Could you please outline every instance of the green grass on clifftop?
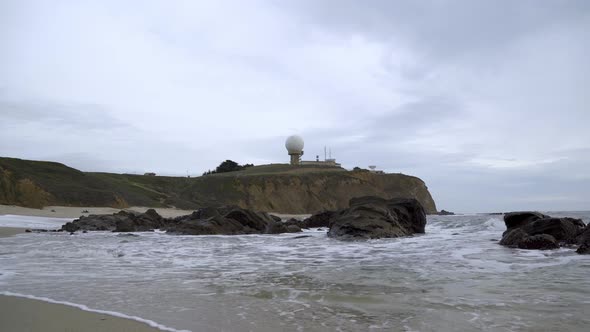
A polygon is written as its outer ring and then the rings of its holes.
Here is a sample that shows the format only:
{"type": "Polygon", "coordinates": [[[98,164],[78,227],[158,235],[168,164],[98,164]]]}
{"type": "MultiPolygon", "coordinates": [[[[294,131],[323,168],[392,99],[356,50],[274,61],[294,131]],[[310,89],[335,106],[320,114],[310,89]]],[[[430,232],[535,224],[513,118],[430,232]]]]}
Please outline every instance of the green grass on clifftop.
{"type": "Polygon", "coordinates": [[[82,206],[108,206],[120,208],[130,206],[175,207],[185,209],[194,209],[205,206],[236,205],[246,208],[287,213],[310,213],[328,209],[346,207],[349,199],[361,195],[376,195],[384,197],[413,197],[421,201],[427,210],[431,212],[436,208],[426,187],[420,179],[400,174],[377,175],[364,171],[351,172],[339,167],[324,167],[313,165],[292,166],[288,164],[274,164],[249,167],[242,171],[212,174],[195,178],[87,172],[83,172],[56,162],[34,161],[0,157],[0,204],[17,205],[38,208],[49,205],[82,206]]]}

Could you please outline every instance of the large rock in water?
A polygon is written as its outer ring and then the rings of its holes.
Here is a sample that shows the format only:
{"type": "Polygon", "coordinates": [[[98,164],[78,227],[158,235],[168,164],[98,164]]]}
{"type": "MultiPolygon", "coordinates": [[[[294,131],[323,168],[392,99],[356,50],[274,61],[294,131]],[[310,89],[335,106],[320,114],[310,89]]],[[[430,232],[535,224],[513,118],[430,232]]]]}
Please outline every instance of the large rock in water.
{"type": "Polygon", "coordinates": [[[509,212],[504,215],[504,221],[508,230],[520,227],[529,223],[536,220],[544,218],[549,218],[549,217],[539,212],[525,211],[519,212],[509,212]]]}
{"type": "Polygon", "coordinates": [[[154,209],[149,209],[144,213],[136,214],[131,212],[123,211],[110,215],[95,215],[83,216],[62,226],[62,230],[70,232],[74,232],[79,230],[88,231],[104,231],[127,232],[150,231],[160,228],[165,224],[166,220],[159,215],[154,209]]]}
{"type": "Polygon", "coordinates": [[[590,254],[590,224],[589,224],[581,231],[580,231],[578,236],[577,237],[577,242],[579,246],[576,252],[580,254],[590,254]]]}
{"type": "Polygon", "coordinates": [[[563,218],[553,218],[538,212],[512,212],[505,214],[504,219],[507,229],[503,234],[500,244],[509,247],[517,247],[523,249],[555,249],[565,245],[569,245],[582,244],[583,240],[580,234],[584,229],[585,225],[582,220],[567,217],[563,218]]]}
{"type": "Polygon", "coordinates": [[[301,228],[286,225],[279,220],[277,220],[265,212],[256,212],[236,207],[229,208],[231,209],[223,208],[218,209],[214,208],[201,209],[190,215],[178,217],[174,219],[163,228],[169,233],[191,235],[227,235],[250,234],[275,234],[301,231],[301,228]]]}
{"type": "Polygon", "coordinates": [[[421,204],[416,199],[391,199],[387,200],[382,198],[371,196],[350,199],[349,208],[337,211],[330,216],[328,236],[334,238],[346,240],[365,239],[386,238],[408,236],[417,233],[424,233],[426,222],[426,214],[421,204]]]}

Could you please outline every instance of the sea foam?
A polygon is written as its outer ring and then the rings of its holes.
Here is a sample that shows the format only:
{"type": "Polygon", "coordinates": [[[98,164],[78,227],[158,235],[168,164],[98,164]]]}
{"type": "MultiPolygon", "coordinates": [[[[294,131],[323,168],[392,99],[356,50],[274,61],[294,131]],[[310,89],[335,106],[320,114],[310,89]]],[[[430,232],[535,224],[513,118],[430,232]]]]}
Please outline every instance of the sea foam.
{"type": "Polygon", "coordinates": [[[25,228],[48,229],[59,229],[64,224],[73,220],[75,218],[62,218],[40,217],[29,216],[11,215],[0,215],[0,227],[12,227],[25,228]]]}

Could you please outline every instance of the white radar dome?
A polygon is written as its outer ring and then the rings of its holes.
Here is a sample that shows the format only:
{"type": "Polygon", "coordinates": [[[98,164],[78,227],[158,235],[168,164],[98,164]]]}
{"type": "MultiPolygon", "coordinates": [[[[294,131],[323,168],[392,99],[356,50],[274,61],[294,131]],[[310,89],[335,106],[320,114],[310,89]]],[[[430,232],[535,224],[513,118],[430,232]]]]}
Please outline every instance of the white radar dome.
{"type": "Polygon", "coordinates": [[[301,154],[303,150],[304,146],[304,143],[303,138],[297,135],[293,135],[288,137],[285,143],[285,146],[288,151],[289,154],[301,154]]]}

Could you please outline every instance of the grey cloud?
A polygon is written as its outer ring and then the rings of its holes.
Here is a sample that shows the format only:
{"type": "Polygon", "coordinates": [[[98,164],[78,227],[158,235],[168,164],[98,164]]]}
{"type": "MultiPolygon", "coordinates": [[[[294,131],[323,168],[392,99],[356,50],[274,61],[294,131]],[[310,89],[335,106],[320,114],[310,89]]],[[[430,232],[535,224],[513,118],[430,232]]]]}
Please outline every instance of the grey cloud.
{"type": "Polygon", "coordinates": [[[170,174],[174,175],[199,174],[228,158],[243,163],[287,162],[283,141],[291,133],[301,134],[306,142],[305,159],[314,159],[327,146],[345,167],[376,165],[387,171],[417,175],[425,180],[440,208],[461,211],[483,211],[515,209],[580,209],[589,206],[590,134],[587,129],[589,72],[590,3],[586,1],[360,1],[346,0],[261,1],[120,3],[115,1],[54,3],[34,2],[0,2],[0,108],[0,155],[61,161],[84,170],[170,174]]]}
{"type": "Polygon", "coordinates": [[[88,104],[71,102],[67,103],[62,102],[42,101],[29,100],[13,101],[9,101],[0,99],[0,115],[4,120],[2,125],[16,124],[20,125],[24,125],[32,123],[40,123],[45,126],[56,127],[60,127],[65,130],[69,130],[73,128],[89,130],[96,129],[108,130],[125,127],[131,127],[131,125],[117,119],[109,114],[102,105],[94,104],[88,104]]]}
{"type": "Polygon", "coordinates": [[[395,44],[396,40],[412,43],[412,47],[425,50],[434,57],[440,57],[460,54],[467,49],[491,51],[499,50],[498,45],[514,42],[523,36],[565,22],[587,18],[590,5],[587,1],[512,1],[508,0],[494,1],[410,1],[406,2],[392,1],[380,1],[360,2],[352,0],[334,0],[330,1],[299,1],[291,5],[314,23],[322,27],[331,27],[335,31],[346,34],[363,33],[370,37],[388,41],[395,44]]]}

